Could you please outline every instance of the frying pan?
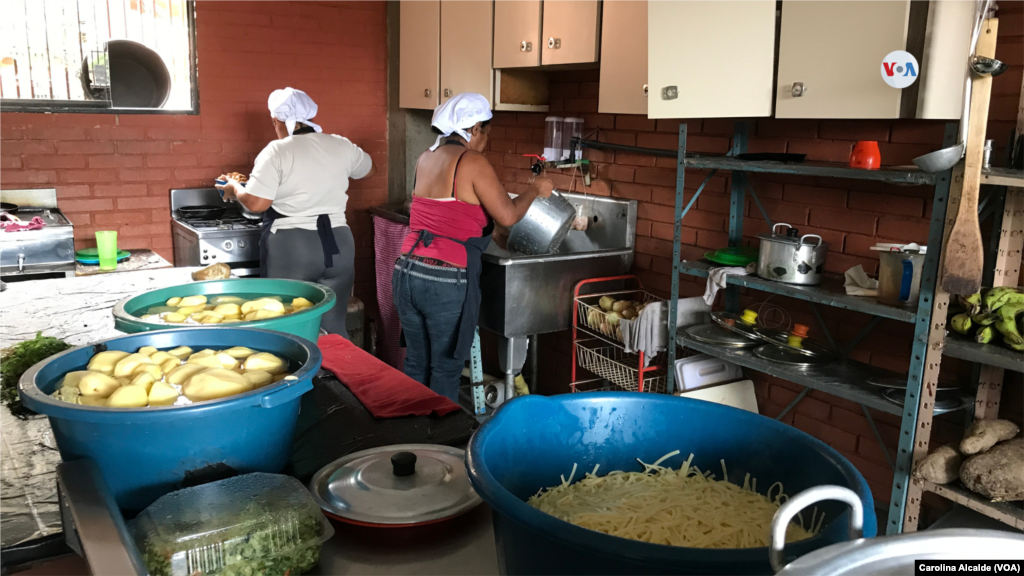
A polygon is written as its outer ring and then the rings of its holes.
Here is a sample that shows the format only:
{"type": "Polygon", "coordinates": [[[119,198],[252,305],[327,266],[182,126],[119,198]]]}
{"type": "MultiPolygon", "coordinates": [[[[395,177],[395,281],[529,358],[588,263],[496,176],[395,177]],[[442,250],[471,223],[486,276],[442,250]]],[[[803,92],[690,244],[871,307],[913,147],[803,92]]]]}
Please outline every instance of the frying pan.
{"type": "Polygon", "coordinates": [[[183,217],[201,219],[215,219],[221,216],[226,211],[226,207],[222,207],[207,205],[199,205],[197,206],[180,207],[178,210],[183,217]]]}
{"type": "Polygon", "coordinates": [[[0,202],[0,210],[10,212],[14,212],[18,211],[19,207],[17,204],[10,203],[6,202],[0,202]]]}

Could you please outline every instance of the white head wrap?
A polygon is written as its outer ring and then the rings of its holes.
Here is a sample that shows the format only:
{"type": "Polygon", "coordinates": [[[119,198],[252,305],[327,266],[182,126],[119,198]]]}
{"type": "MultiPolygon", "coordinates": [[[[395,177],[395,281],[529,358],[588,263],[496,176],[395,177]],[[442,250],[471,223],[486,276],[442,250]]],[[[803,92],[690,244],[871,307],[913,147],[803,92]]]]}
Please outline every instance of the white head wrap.
{"type": "Polygon", "coordinates": [[[285,122],[289,136],[293,133],[297,122],[300,122],[312,128],[317,132],[322,132],[322,128],[308,119],[315,117],[318,108],[315,102],[303,91],[289,87],[273,91],[268,99],[268,107],[272,116],[278,120],[285,122]]]}
{"type": "Polygon", "coordinates": [[[467,130],[479,122],[490,120],[493,116],[491,112],[489,103],[485,97],[476,93],[460,93],[434,110],[432,121],[432,126],[438,128],[442,133],[430,149],[432,151],[438,147],[443,139],[454,133],[462,137],[468,142],[472,138],[467,130]]]}

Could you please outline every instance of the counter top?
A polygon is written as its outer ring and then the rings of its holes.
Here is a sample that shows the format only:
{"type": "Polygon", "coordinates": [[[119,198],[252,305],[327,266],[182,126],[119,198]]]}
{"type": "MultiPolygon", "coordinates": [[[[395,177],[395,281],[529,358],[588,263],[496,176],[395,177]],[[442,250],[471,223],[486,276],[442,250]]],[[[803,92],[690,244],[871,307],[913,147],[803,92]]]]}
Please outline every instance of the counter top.
{"type": "Polygon", "coordinates": [[[76,276],[87,276],[101,274],[119,273],[143,270],[150,270],[174,267],[171,263],[151,250],[147,249],[128,249],[130,255],[128,259],[117,263],[117,268],[114,270],[100,270],[99,265],[87,265],[76,261],[76,276]]]}

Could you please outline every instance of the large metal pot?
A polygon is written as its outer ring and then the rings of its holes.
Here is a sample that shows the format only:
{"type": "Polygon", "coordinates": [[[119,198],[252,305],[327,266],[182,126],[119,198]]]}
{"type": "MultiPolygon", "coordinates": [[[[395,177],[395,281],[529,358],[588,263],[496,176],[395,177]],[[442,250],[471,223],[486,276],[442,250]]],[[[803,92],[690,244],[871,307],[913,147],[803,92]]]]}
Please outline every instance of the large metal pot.
{"type": "Polygon", "coordinates": [[[771,563],[778,576],[815,576],[825,574],[832,576],[858,576],[866,573],[879,576],[915,574],[915,564],[923,560],[955,560],[960,561],[983,560],[1018,560],[1024,557],[1024,536],[1010,532],[975,529],[945,529],[908,534],[865,539],[860,537],[863,520],[863,506],[855,493],[841,486],[820,486],[806,490],[788,500],[773,517],[770,549],[771,563]],[[850,524],[849,528],[851,540],[831,545],[814,551],[786,564],[783,550],[786,527],[797,513],[811,505],[826,500],[838,500],[851,505],[850,524]]]}
{"type": "Polygon", "coordinates": [[[821,283],[821,275],[826,258],[829,246],[820,236],[813,234],[800,236],[797,229],[786,223],[778,223],[773,226],[772,234],[761,234],[756,236],[761,240],[757,272],[760,277],[793,284],[814,285],[821,283]],[[779,227],[788,228],[786,234],[775,233],[779,227]]]}
{"type": "Polygon", "coordinates": [[[536,198],[521,221],[511,228],[507,244],[510,251],[530,255],[548,254],[557,250],[566,237],[575,216],[575,208],[557,192],[553,192],[549,198],[536,198]]]}

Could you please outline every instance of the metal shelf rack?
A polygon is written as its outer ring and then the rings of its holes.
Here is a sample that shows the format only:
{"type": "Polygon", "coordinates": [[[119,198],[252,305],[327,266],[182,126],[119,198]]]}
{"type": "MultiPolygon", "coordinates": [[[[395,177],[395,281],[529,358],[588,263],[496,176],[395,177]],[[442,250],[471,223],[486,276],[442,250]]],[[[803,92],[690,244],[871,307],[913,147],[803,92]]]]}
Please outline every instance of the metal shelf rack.
{"type": "Polygon", "coordinates": [[[1024,353],[1014,351],[994,345],[979,344],[966,338],[951,334],[946,337],[943,355],[985,365],[997,367],[1001,369],[1024,372],[1024,353]]]}

